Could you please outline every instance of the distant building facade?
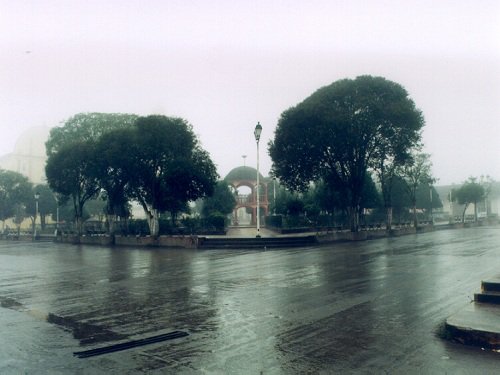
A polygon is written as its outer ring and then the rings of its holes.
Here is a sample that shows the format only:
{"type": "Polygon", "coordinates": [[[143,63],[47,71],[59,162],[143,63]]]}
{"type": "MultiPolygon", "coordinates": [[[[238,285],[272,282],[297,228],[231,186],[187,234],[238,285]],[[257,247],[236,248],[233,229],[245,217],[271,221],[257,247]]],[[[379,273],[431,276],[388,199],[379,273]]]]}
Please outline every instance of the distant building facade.
{"type": "Polygon", "coordinates": [[[35,184],[46,183],[45,170],[46,158],[45,143],[49,137],[50,127],[41,126],[32,128],[22,134],[16,143],[13,152],[0,157],[0,168],[20,173],[29,178],[29,180],[35,184]]]}
{"type": "MultiPolygon", "coordinates": [[[[455,201],[453,201],[452,192],[454,189],[458,189],[461,185],[449,185],[445,186],[437,186],[435,187],[439,195],[443,205],[441,211],[444,217],[452,218],[456,221],[462,220],[462,216],[464,213],[465,206],[459,204],[455,201]]],[[[497,217],[500,213],[500,182],[493,182],[487,197],[477,203],[477,209],[478,217],[482,218],[489,217],[497,217]]],[[[465,216],[471,218],[474,214],[474,204],[470,204],[465,211],[465,216]]]]}

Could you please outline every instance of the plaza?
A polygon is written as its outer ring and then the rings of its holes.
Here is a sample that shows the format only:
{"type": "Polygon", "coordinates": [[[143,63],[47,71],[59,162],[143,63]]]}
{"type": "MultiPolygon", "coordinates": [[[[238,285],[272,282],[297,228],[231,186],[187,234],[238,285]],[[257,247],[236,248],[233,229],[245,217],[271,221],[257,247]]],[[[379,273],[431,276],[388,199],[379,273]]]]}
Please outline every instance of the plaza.
{"type": "Polygon", "coordinates": [[[498,275],[500,231],[497,226],[448,230],[367,241],[265,251],[248,249],[224,250],[148,249],[5,241],[0,242],[0,295],[2,324],[0,370],[4,374],[102,374],[168,373],[189,374],[402,373],[471,373],[492,374],[497,372],[499,357],[496,353],[445,341],[439,334],[445,319],[469,304],[482,279],[498,275]],[[187,332],[187,336],[127,350],[89,358],[77,358],[72,353],[172,332],[187,332]]]}

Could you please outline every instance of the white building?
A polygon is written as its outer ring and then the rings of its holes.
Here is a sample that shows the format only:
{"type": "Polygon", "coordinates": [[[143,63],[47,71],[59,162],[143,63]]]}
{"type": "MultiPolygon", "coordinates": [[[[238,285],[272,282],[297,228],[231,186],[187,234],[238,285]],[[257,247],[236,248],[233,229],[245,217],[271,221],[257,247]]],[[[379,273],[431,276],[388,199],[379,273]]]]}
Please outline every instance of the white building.
{"type": "MultiPolygon", "coordinates": [[[[491,185],[489,193],[485,200],[483,200],[477,203],[477,208],[478,216],[498,216],[500,213],[500,182],[495,182],[491,185]]],[[[452,189],[457,189],[462,185],[458,184],[457,185],[437,186],[435,188],[439,195],[443,206],[442,210],[443,216],[457,218],[461,219],[463,214],[464,206],[459,204],[456,202],[450,202],[450,197],[452,189]]],[[[470,203],[465,213],[466,216],[470,216],[474,215],[474,205],[470,203]]]]}
{"type": "Polygon", "coordinates": [[[41,126],[31,128],[21,135],[15,145],[13,152],[0,157],[0,168],[17,172],[27,176],[32,183],[36,184],[45,183],[45,165],[47,158],[45,148],[45,143],[49,136],[50,128],[45,126],[41,126]]]}

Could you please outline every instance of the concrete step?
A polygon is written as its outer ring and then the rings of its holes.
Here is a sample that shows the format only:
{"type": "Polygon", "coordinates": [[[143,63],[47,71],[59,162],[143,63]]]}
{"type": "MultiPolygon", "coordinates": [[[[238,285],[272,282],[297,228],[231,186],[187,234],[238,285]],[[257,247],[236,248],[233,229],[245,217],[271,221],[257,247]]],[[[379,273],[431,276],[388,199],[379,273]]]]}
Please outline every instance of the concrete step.
{"type": "Polygon", "coordinates": [[[316,243],[317,241],[315,236],[304,236],[300,237],[271,237],[249,238],[212,238],[206,237],[200,240],[200,248],[211,249],[219,248],[228,249],[252,249],[298,247],[308,246],[316,243]]]}
{"type": "Polygon", "coordinates": [[[482,292],[487,292],[491,291],[496,292],[500,292],[500,280],[496,279],[492,279],[490,280],[486,280],[481,282],[481,288],[482,292]]]}
{"type": "Polygon", "coordinates": [[[484,292],[474,294],[474,301],[480,303],[485,303],[496,304],[500,305],[500,292],[496,291],[482,291],[484,292]]]}
{"type": "Polygon", "coordinates": [[[472,303],[456,314],[448,318],[445,324],[447,332],[453,340],[469,345],[473,345],[495,350],[500,350],[500,306],[492,304],[472,303]]]}

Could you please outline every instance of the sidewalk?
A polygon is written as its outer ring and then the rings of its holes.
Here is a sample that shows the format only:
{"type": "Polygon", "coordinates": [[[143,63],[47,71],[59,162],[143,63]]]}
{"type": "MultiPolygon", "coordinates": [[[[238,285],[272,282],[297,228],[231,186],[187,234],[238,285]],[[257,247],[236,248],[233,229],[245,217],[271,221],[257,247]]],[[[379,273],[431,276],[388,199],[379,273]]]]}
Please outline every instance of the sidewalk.
{"type": "MultiPolygon", "coordinates": [[[[256,227],[229,227],[225,236],[221,237],[248,238],[252,238],[256,237],[257,233],[256,227]]],[[[314,231],[310,232],[292,233],[286,234],[282,234],[267,228],[261,226],[260,231],[260,236],[264,238],[285,237],[302,237],[307,236],[316,235],[319,233],[314,231]]],[[[214,235],[209,237],[215,237],[214,235]]]]}
{"type": "MultiPolygon", "coordinates": [[[[256,237],[257,233],[256,227],[229,227],[227,231],[226,237],[249,238],[256,237]]],[[[260,237],[275,237],[279,236],[279,234],[266,228],[260,227],[260,237]]]]}

